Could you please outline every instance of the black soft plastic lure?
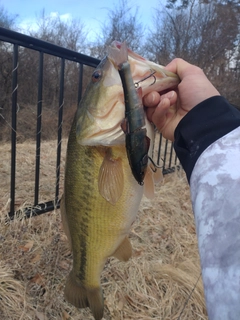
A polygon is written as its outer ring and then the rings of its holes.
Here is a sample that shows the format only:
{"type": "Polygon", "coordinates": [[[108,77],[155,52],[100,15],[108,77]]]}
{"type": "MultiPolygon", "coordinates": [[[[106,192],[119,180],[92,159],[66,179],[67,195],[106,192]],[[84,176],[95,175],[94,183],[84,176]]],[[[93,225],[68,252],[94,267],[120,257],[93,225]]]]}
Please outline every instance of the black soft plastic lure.
{"type": "Polygon", "coordinates": [[[124,93],[125,105],[125,118],[122,124],[122,128],[125,133],[126,137],[126,146],[127,154],[129,162],[133,175],[139,184],[143,185],[143,183],[148,163],[148,152],[150,144],[150,140],[147,136],[145,125],[145,116],[141,98],[142,92],[141,88],[136,89],[133,80],[131,72],[130,65],[127,59],[127,46],[124,43],[121,49],[124,53],[124,49],[126,51],[123,55],[125,61],[118,64],[118,69],[121,79],[124,93]]]}

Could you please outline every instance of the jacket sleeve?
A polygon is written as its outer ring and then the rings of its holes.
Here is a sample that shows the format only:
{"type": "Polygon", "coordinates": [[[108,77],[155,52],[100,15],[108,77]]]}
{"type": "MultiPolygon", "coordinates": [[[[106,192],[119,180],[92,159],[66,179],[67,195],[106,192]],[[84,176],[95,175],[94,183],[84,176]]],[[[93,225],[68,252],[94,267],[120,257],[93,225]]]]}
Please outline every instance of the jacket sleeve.
{"type": "Polygon", "coordinates": [[[190,183],[191,195],[197,234],[205,296],[209,320],[235,320],[240,319],[240,167],[240,112],[233,107],[223,97],[214,97],[205,101],[189,112],[187,122],[181,122],[176,131],[176,151],[187,174],[190,183]]]}
{"type": "Polygon", "coordinates": [[[215,141],[239,126],[240,126],[240,111],[228,103],[226,99],[220,96],[215,96],[204,101],[192,109],[179,123],[175,131],[175,138],[174,147],[178,157],[186,173],[189,182],[192,171],[197,160],[202,152],[215,141]]]}

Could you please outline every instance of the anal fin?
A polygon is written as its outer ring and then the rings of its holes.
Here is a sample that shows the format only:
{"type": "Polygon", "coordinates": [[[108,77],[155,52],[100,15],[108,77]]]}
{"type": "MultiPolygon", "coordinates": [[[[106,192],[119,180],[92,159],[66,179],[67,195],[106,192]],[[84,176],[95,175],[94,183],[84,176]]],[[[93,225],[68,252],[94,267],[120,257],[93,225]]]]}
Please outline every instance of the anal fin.
{"type": "Polygon", "coordinates": [[[121,244],[119,246],[113,254],[113,256],[121,261],[127,261],[131,258],[132,254],[132,246],[128,237],[125,237],[121,244]]]}

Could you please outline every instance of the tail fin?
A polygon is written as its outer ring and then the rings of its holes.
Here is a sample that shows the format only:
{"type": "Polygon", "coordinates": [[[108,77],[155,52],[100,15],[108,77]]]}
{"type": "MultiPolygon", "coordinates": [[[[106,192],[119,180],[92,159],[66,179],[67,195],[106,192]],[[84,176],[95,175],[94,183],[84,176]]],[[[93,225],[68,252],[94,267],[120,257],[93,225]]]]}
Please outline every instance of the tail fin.
{"type": "Polygon", "coordinates": [[[64,291],[64,295],[66,300],[73,305],[78,308],[84,308],[89,307],[91,310],[95,319],[96,320],[100,320],[103,318],[104,308],[104,304],[102,291],[101,287],[95,288],[89,288],[77,283],[75,279],[75,277],[72,271],[71,271],[67,280],[66,286],[64,291]]]}

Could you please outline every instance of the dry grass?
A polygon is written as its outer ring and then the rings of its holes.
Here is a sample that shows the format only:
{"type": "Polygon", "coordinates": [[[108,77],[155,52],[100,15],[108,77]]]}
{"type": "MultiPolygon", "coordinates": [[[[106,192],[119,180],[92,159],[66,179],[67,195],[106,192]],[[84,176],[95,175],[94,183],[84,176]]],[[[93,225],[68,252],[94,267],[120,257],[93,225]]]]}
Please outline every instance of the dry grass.
{"type": "MultiPolygon", "coordinates": [[[[134,224],[130,236],[134,251],[132,259],[126,263],[120,262],[113,258],[109,259],[102,274],[102,282],[105,299],[105,320],[125,320],[136,319],[140,320],[161,319],[168,320],[207,319],[202,284],[200,279],[182,314],[181,312],[200,274],[199,260],[195,230],[189,194],[189,189],[183,171],[166,176],[162,185],[157,187],[157,192],[154,200],[143,199],[139,211],[137,219],[134,224]]],[[[0,232],[0,319],[7,320],[32,319],[41,320],[94,319],[88,309],[79,310],[67,303],[62,296],[66,278],[71,268],[72,259],[66,237],[63,232],[60,217],[59,210],[26,220],[19,219],[6,223],[5,216],[8,209],[9,195],[10,150],[9,144],[3,144],[0,148],[0,217],[1,221],[0,232]]],[[[33,197],[34,165],[35,143],[26,142],[17,146],[17,167],[16,202],[17,208],[32,202],[33,197]]],[[[56,142],[49,141],[43,143],[40,188],[40,201],[53,200],[55,189],[55,157],[56,142]]],[[[61,173],[63,173],[64,161],[63,157],[61,173]]],[[[66,140],[63,146],[63,156],[66,144],[66,140]]],[[[62,192],[62,178],[59,191],[62,192]]]]}

